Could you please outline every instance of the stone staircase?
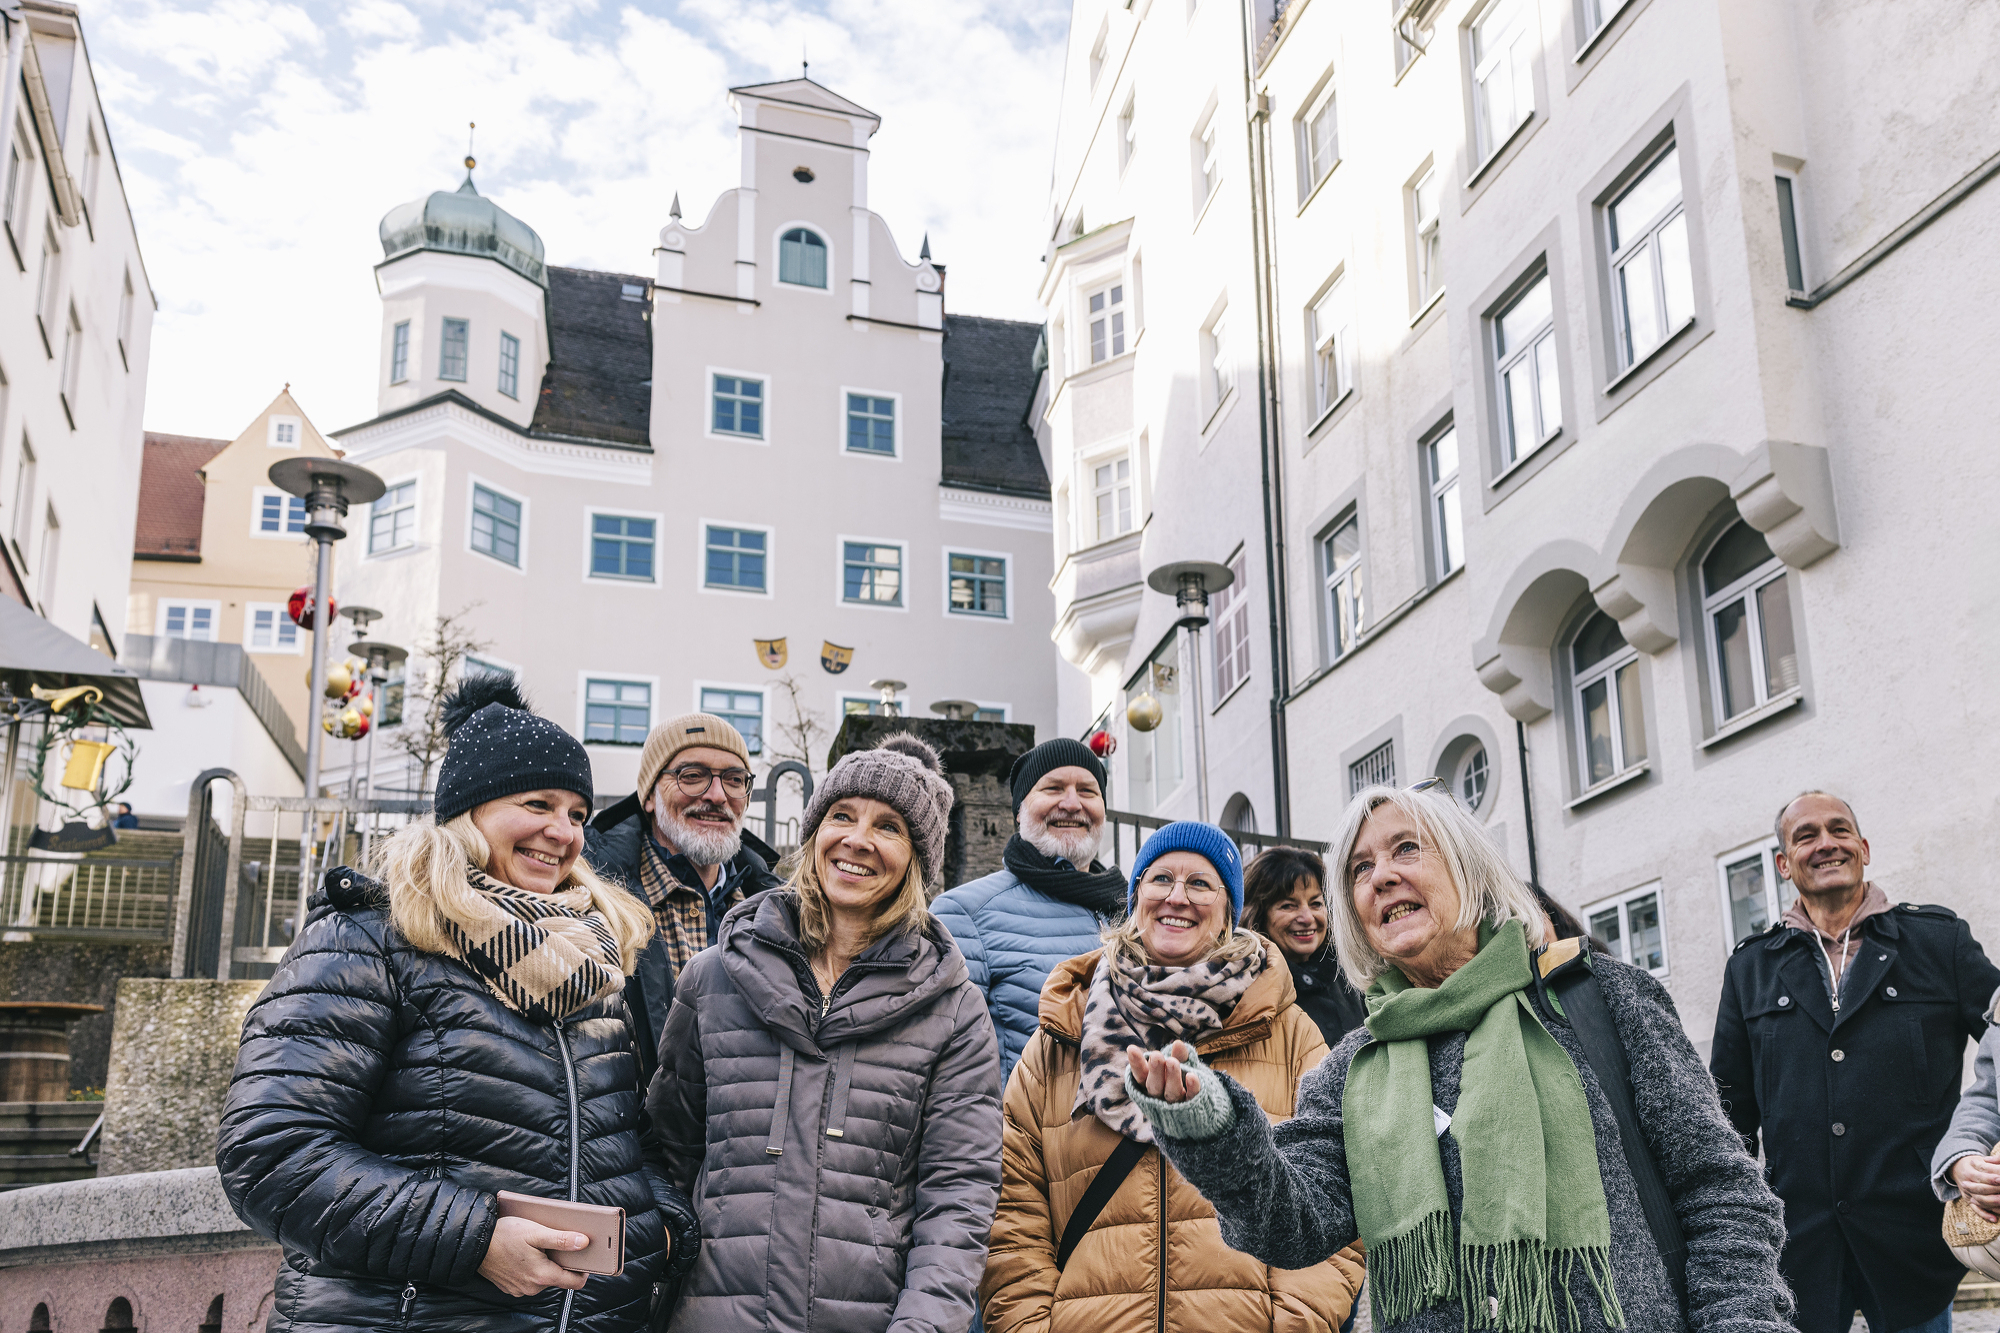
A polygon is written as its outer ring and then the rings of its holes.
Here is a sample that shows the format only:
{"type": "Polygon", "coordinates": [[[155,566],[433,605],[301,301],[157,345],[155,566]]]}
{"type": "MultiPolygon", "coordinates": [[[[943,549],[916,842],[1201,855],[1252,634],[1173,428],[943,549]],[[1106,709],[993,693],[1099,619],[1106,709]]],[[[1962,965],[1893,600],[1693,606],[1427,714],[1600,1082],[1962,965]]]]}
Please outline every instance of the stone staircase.
{"type": "Polygon", "coordinates": [[[82,1141],[106,1106],[103,1101],[78,1102],[0,1102],[0,1191],[93,1177],[97,1174],[94,1154],[72,1157],[68,1153],[82,1141]]]}

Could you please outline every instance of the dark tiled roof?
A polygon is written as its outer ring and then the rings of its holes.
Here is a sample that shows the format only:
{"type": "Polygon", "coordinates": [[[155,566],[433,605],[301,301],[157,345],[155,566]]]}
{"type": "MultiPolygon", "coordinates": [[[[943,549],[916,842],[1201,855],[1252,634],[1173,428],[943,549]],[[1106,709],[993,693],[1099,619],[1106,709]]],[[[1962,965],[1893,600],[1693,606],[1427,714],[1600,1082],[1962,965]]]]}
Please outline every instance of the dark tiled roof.
{"type": "Polygon", "coordinates": [[[644,445],[649,443],[652,361],[648,297],[627,301],[622,292],[627,285],[647,292],[648,279],[630,275],[548,266],[551,358],[529,433],[644,445]]]}
{"type": "Polygon", "coordinates": [[[205,485],[198,471],[231,441],[145,432],[134,546],[135,555],[198,560],[204,508],[205,485]]]}
{"type": "Polygon", "coordinates": [[[1051,487],[1027,416],[1041,375],[1031,363],[1043,326],[1034,323],[963,315],[946,315],[942,482],[1047,498],[1051,487]]]}

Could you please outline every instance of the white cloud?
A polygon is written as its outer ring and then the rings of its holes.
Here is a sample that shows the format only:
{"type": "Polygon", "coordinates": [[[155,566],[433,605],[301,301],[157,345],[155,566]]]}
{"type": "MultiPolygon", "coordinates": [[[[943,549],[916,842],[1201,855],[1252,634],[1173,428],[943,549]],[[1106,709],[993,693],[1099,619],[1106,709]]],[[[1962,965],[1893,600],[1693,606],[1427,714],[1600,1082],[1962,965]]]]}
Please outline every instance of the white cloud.
{"type": "Polygon", "coordinates": [[[146,414],[148,428],[231,437],[286,381],[322,430],[371,416],[380,318],[371,269],[381,256],[375,227],[391,206],[457,182],[467,121],[477,121],[478,186],[539,231],[552,262],[643,273],[675,191],[694,221],[734,182],[737,158],[727,86],[794,76],[802,47],[810,52],[813,77],[883,116],[871,164],[871,201],[910,257],[926,232],[951,273],[951,309],[1032,318],[1066,8],[1062,0],[825,0],[813,7],[762,0],[685,0],[667,7],[555,2],[453,9],[425,0],[303,5],[257,0],[107,0],[83,12],[120,164],[159,303],[146,414]]]}

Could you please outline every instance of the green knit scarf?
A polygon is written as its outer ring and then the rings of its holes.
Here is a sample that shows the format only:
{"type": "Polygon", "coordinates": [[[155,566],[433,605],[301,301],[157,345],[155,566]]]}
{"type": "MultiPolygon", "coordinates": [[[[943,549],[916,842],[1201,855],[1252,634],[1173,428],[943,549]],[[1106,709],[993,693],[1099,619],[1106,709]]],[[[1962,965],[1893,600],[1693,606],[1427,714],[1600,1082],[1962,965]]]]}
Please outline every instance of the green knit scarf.
{"type": "Polygon", "coordinates": [[[1539,1333],[1581,1326],[1568,1281],[1580,1264],[1596,1293],[1609,1328],[1626,1325],[1610,1271],[1610,1225],[1588,1105],[1572,1059],[1541,1024],[1525,992],[1532,981],[1524,925],[1513,920],[1497,930],[1481,925],[1478,953],[1436,989],[1415,988],[1393,968],[1368,988],[1368,1028],[1374,1039],[1354,1056],[1343,1097],[1344,1139],[1358,1229],[1366,1247],[1378,1327],[1403,1322],[1429,1306],[1456,1301],[1464,1305],[1467,1328],[1539,1333]],[[1449,1126],[1462,1161],[1463,1207],[1455,1238],[1435,1123],[1426,1036],[1467,1031],[1460,1095],[1449,1126]]]}

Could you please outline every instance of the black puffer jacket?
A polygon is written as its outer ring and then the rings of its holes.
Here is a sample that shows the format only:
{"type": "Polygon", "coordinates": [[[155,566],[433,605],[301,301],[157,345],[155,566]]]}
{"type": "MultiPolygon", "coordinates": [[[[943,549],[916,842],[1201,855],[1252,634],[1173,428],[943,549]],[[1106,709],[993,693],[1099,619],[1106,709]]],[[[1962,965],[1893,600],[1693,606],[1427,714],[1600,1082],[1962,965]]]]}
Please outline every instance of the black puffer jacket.
{"type": "Polygon", "coordinates": [[[655,1282],[666,1281],[665,1230],[674,1229],[675,1268],[692,1263],[698,1248],[692,1211],[642,1151],[642,1110],[629,1016],[618,998],[585,1009],[559,1026],[537,1026],[501,1003],[475,974],[451,958],[416,951],[389,923],[385,889],[353,870],[330,871],[310,903],[305,929],[248,1015],[221,1123],[217,1159],[228,1199],[247,1224],[284,1247],[269,1330],[427,1330],[433,1333],[629,1333],[646,1325],[655,1282]],[[478,1275],[497,1217],[498,1190],[623,1207],[627,1213],[624,1272],[591,1277],[583,1289],[513,1299],[478,1275]]]}

